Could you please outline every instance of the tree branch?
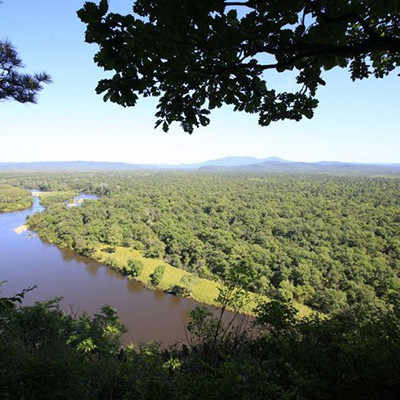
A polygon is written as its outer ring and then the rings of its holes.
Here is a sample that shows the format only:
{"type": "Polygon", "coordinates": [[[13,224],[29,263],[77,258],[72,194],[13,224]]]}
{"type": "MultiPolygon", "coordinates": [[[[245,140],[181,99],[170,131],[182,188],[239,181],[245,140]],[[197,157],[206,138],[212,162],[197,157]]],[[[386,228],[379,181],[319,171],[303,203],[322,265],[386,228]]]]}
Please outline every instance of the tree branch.
{"type": "Polygon", "coordinates": [[[369,25],[365,19],[360,16],[360,15],[353,11],[350,12],[337,17],[332,17],[323,12],[320,8],[318,8],[312,0],[305,0],[306,3],[315,14],[317,16],[321,18],[328,23],[332,23],[343,22],[347,20],[354,20],[360,23],[360,24],[364,29],[367,34],[371,37],[379,37],[379,34],[369,25]]]}
{"type": "Polygon", "coordinates": [[[224,7],[235,6],[242,6],[254,9],[256,8],[254,4],[254,2],[248,1],[244,2],[234,1],[224,1],[224,7]]]}
{"type": "MultiPolygon", "coordinates": [[[[303,50],[299,50],[298,54],[294,55],[286,61],[269,64],[258,64],[242,63],[219,69],[220,70],[211,72],[215,73],[234,71],[238,69],[248,68],[257,70],[280,69],[285,69],[293,67],[296,62],[306,58],[327,55],[336,55],[346,57],[357,56],[369,53],[373,51],[388,51],[400,53],[400,38],[388,38],[380,37],[375,39],[368,39],[361,43],[355,45],[335,46],[331,46],[315,44],[297,44],[298,47],[307,47],[303,50]]],[[[268,53],[276,55],[271,49],[265,49],[268,53]]],[[[290,50],[290,46],[295,47],[289,44],[287,46],[290,50]]],[[[293,48],[294,52],[296,52],[296,48],[293,48]]],[[[212,71],[202,71],[209,73],[212,71]]]]}

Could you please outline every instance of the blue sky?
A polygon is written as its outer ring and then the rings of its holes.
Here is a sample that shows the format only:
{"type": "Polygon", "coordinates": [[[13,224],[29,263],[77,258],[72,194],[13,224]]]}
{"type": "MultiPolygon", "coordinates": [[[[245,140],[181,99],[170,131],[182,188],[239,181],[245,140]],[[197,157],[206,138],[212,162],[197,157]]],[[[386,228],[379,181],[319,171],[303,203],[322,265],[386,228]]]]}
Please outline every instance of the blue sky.
{"type": "MultiPolygon", "coordinates": [[[[84,26],[76,16],[76,10],[82,6],[84,0],[41,0],[36,2],[25,0],[4,0],[0,8],[0,39],[10,39],[18,49],[28,72],[47,71],[55,81],[41,92],[38,105],[24,105],[13,102],[0,102],[0,161],[76,160],[119,161],[138,163],[187,163],[233,155],[263,157],[276,156],[293,160],[311,161],[328,160],[371,162],[400,162],[400,79],[396,72],[382,80],[371,79],[352,83],[346,71],[336,69],[325,74],[327,86],[319,90],[320,105],[312,120],[278,122],[266,127],[258,127],[256,115],[232,112],[229,106],[212,113],[211,125],[197,130],[193,135],[185,134],[177,124],[167,133],[154,129],[156,100],[142,98],[137,107],[125,109],[115,104],[105,103],[94,91],[97,81],[105,75],[92,61],[97,46],[84,43],[84,26]]],[[[271,79],[277,87],[290,89],[293,84],[289,77],[275,74],[271,79]]],[[[129,13],[133,1],[111,0],[111,9],[129,13]]]]}

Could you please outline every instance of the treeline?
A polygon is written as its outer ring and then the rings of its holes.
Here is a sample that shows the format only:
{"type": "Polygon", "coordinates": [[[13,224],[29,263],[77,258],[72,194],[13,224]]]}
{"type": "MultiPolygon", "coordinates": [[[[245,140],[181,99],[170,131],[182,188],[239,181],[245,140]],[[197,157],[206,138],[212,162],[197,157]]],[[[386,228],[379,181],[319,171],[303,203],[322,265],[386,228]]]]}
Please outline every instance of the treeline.
{"type": "Polygon", "coordinates": [[[224,280],[233,270],[240,269],[252,277],[246,289],[286,301],[293,299],[324,312],[332,312],[352,308],[387,310],[398,304],[400,289],[400,179],[380,177],[242,174],[141,172],[142,173],[27,175],[17,177],[17,184],[49,190],[74,190],[91,192],[102,196],[99,201],[85,203],[83,207],[67,209],[60,203],[51,204],[44,213],[33,216],[29,221],[30,227],[38,231],[41,237],[88,255],[101,245],[131,247],[141,251],[148,257],[162,257],[170,264],[204,277],[224,280]]]}
{"type": "Polygon", "coordinates": [[[6,212],[20,210],[30,207],[32,203],[32,198],[31,193],[27,190],[7,184],[0,183],[0,212],[6,212]]]}

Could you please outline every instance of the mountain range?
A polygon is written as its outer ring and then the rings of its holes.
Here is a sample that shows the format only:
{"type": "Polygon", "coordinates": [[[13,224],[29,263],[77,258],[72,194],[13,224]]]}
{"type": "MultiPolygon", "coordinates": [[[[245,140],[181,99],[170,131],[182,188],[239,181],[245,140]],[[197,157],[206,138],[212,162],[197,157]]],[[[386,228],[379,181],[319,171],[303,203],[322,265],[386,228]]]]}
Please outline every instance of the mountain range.
{"type": "Polygon", "coordinates": [[[71,161],[16,162],[0,162],[0,170],[15,171],[99,171],[154,170],[215,170],[250,171],[293,172],[341,172],[345,173],[352,172],[379,173],[400,174],[400,163],[394,164],[387,164],[381,163],[371,164],[330,161],[310,162],[301,162],[285,160],[277,157],[272,157],[261,159],[253,157],[239,157],[231,156],[222,158],[209,160],[203,162],[190,164],[134,164],[118,162],[71,161]]]}

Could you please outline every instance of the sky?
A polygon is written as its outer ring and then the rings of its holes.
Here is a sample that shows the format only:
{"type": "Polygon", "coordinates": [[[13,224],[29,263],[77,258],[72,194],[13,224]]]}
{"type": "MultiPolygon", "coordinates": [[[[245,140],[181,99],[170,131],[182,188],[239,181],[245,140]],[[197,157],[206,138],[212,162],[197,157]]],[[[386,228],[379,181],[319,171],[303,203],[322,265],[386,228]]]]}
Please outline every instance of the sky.
{"type": "MultiPolygon", "coordinates": [[[[360,162],[400,163],[400,86],[399,69],[383,80],[371,79],[352,82],[347,71],[338,69],[331,70],[324,75],[327,85],[319,90],[320,104],[311,120],[276,122],[267,127],[259,127],[256,115],[234,112],[228,106],[211,113],[211,125],[198,129],[191,135],[182,131],[178,124],[172,126],[169,133],[154,128],[156,107],[156,99],[141,99],[135,108],[126,108],[104,101],[95,92],[96,83],[107,75],[92,62],[97,47],[84,42],[85,27],[77,17],[75,12],[83,6],[84,0],[3,0],[0,10],[0,40],[8,39],[16,46],[28,73],[47,71],[54,81],[40,93],[38,104],[21,104],[9,101],[0,103],[0,162],[57,161],[77,160],[140,163],[191,163],[228,156],[252,156],[260,158],[275,156],[290,160],[311,162],[325,160],[360,162]]],[[[293,89],[293,81],[289,76],[274,74],[268,82],[276,87],[288,90],[293,89]]],[[[128,0],[111,0],[111,10],[129,14],[133,2],[128,0]]]]}

